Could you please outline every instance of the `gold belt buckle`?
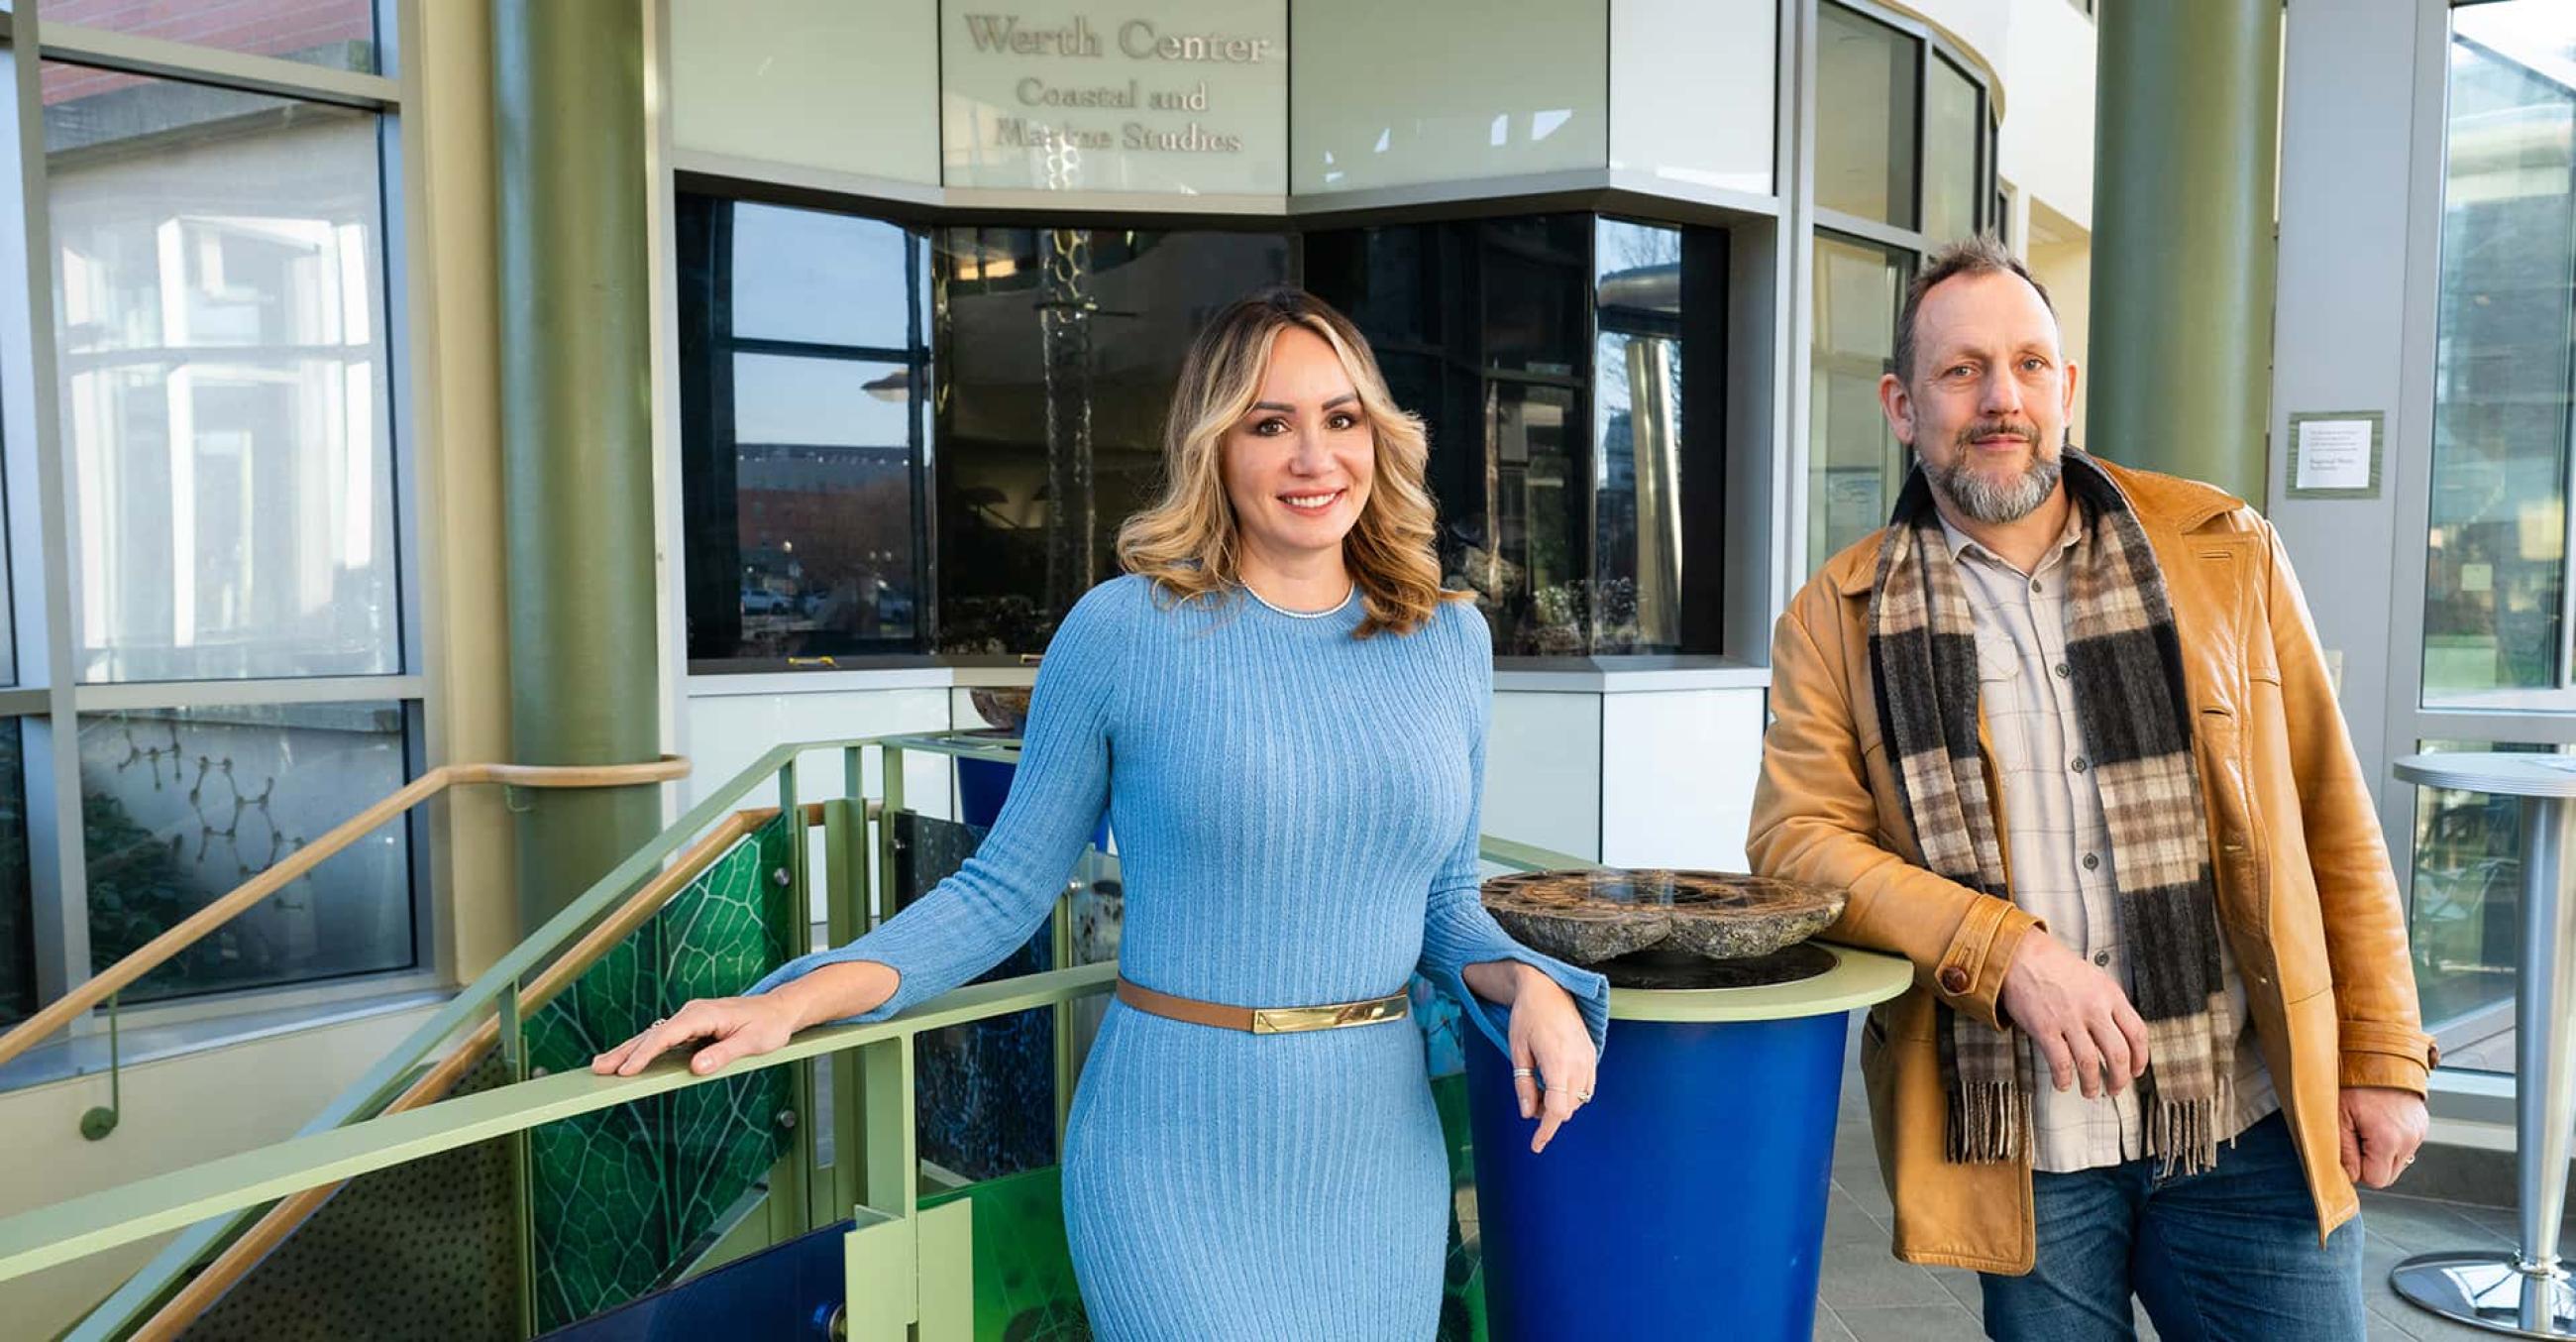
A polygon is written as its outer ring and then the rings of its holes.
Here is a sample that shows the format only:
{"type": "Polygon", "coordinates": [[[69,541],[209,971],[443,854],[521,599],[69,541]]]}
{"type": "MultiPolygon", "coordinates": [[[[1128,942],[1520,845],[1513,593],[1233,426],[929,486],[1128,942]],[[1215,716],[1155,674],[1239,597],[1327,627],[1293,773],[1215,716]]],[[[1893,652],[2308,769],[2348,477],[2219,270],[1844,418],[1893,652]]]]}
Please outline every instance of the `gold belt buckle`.
{"type": "Polygon", "coordinates": [[[1363,1002],[1294,1008],[1255,1009],[1252,1014],[1252,1034],[1269,1034],[1343,1028],[1377,1023],[1401,1018],[1407,1011],[1407,998],[1403,993],[1363,1002]]]}

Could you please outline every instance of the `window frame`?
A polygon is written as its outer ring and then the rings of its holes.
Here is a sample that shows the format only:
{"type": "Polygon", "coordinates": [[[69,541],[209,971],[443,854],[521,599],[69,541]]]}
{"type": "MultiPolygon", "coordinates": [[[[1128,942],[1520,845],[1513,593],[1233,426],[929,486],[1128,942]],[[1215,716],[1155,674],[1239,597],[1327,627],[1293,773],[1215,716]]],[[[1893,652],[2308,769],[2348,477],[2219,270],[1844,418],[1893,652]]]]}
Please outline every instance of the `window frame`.
{"type": "MultiPolygon", "coordinates": [[[[2448,192],[2447,153],[2454,12],[2495,0],[2455,0],[2415,14],[2419,43],[2413,92],[2417,167],[2410,175],[2406,212],[2410,225],[2405,274],[2409,288],[2403,344],[2407,388],[2390,420],[2385,478],[2393,507],[2390,619],[2388,623],[2381,759],[2373,761],[2378,816],[2412,927],[2419,787],[2396,779],[2385,765],[2431,741],[2462,741],[2535,746],[2564,752],[2576,743],[2576,689],[2530,691],[2534,702],[2563,696],[2568,708],[2482,707],[2471,704],[2426,705],[2424,696],[2433,438],[2439,409],[2435,373],[2440,334],[2442,262],[2448,192]]],[[[2430,1107],[2435,1119],[2511,1125],[2518,1081],[2513,1075],[2441,1066],[2430,1078],[2430,1107]]],[[[2562,554],[2561,620],[2576,604],[2576,547],[2562,554]]],[[[2562,664],[2562,679],[2576,668],[2562,664]]]]}
{"type": "MultiPolygon", "coordinates": [[[[1930,125],[1926,114],[1935,60],[1966,79],[1975,95],[1977,134],[1974,152],[1976,179],[1971,198],[1974,229],[2001,237],[2007,232],[2007,207],[1997,172],[1999,137],[1992,80],[1988,70],[1929,23],[1871,0],[1815,0],[1816,12],[1836,6],[1914,39],[1915,74],[1913,215],[1918,225],[1911,229],[1813,204],[1812,179],[1801,186],[1810,208],[1799,241],[1806,254],[1800,262],[1806,279],[1797,300],[1812,310],[1817,246],[1827,236],[1906,257],[1901,269],[1909,281],[1927,255],[1945,240],[1922,232],[1927,179],[1923,152],[1930,125]]],[[[1791,505],[1785,517],[1790,536],[1786,559],[1801,580],[1833,554],[1807,532],[1816,464],[1813,446],[1815,411],[1811,404],[1798,418],[1793,435],[1791,505]]],[[[1815,334],[1810,316],[1800,327],[1802,350],[1811,354],[1815,334]]]]}
{"type": "MultiPolygon", "coordinates": [[[[246,707],[353,701],[391,702],[400,709],[402,776],[415,779],[429,767],[439,685],[433,581],[438,534],[420,499],[428,435],[415,412],[415,388],[427,374],[428,343],[415,318],[434,295],[434,277],[412,259],[425,216],[419,120],[404,113],[419,102],[422,79],[404,53],[416,45],[417,0],[373,0],[378,73],[361,73],[41,19],[30,4],[0,15],[1,158],[15,171],[0,171],[0,509],[6,509],[9,620],[17,650],[18,678],[0,691],[0,715],[21,724],[38,1003],[53,1001],[92,976],[78,730],[83,714],[167,708],[246,707]],[[72,489],[62,432],[53,248],[40,86],[43,67],[61,64],[361,111],[375,116],[380,328],[372,335],[381,363],[390,469],[395,669],[380,674],[81,683],[68,620],[80,586],[68,517],[72,489]]],[[[317,1009],[447,987],[445,863],[432,845],[428,814],[417,807],[403,819],[413,962],[405,967],[190,994],[119,1009],[122,1025],[149,1029],[280,1010],[317,1009]]],[[[101,1008],[73,1021],[64,1034],[73,1041],[107,1031],[109,1013],[101,1008]]]]}
{"type": "MultiPolygon", "coordinates": [[[[1778,220],[1721,206],[1612,188],[1267,215],[1109,210],[1049,199],[1008,213],[981,206],[943,206],[909,198],[683,168],[668,171],[655,211],[669,219],[671,240],[656,261],[669,296],[661,302],[672,324],[670,372],[672,387],[699,376],[685,366],[695,353],[681,298],[677,233],[684,195],[842,214],[897,225],[932,238],[942,229],[983,226],[1022,229],[1067,227],[1278,235],[1287,241],[1289,283],[1305,283],[1307,235],[1376,226],[1448,223],[1562,213],[1686,231],[1774,227],[1778,220]]],[[[836,655],[826,667],[801,659],[689,657],[683,635],[675,665],[683,700],[723,684],[725,693],[749,692],[744,677],[785,675],[779,684],[818,691],[882,685],[866,678],[891,671],[1024,666],[1028,650],[995,656],[936,652],[939,622],[938,491],[943,448],[933,416],[921,420],[915,503],[925,614],[916,651],[836,655]]],[[[1756,660],[1731,645],[1722,653],[1595,653],[1576,656],[1506,655],[1496,658],[1500,671],[1666,669],[1678,666],[1740,666],[1756,660]]],[[[1589,469],[1598,444],[1590,444],[1590,378],[1480,367],[1484,380],[1573,388],[1587,428],[1582,465],[1589,469]]],[[[664,447],[675,507],[687,493],[689,409],[673,394],[664,447]]],[[[691,559],[684,534],[673,554],[672,619],[686,628],[691,559]]],[[[1705,324],[1721,345],[1732,345],[1738,329],[1728,312],[1705,324]]],[[[1594,567],[1596,538],[1587,531],[1579,555],[1587,573],[1594,567]]],[[[933,334],[928,362],[935,387],[943,374],[933,334]]],[[[1587,314],[1585,339],[1598,340],[1598,313],[1587,314]]],[[[1735,389],[1730,380],[1718,416],[1723,427],[1735,389]]],[[[1737,356],[1731,351],[1718,365],[1730,378],[1737,356]]],[[[1730,429],[1709,430],[1730,445],[1730,429]]],[[[1721,289],[1736,280],[1730,268],[1721,289]]]]}

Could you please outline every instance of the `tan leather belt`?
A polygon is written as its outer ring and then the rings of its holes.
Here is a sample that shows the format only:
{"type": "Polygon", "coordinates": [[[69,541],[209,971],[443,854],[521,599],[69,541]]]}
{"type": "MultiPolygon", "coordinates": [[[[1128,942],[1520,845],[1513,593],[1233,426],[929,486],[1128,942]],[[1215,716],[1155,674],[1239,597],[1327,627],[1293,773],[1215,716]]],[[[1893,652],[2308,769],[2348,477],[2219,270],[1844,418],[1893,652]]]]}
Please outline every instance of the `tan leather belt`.
{"type": "Polygon", "coordinates": [[[1210,1003],[1171,995],[1145,988],[1121,977],[1116,983],[1117,1000],[1137,1010],[1187,1023],[1259,1034],[1288,1033],[1374,1024],[1405,1019],[1409,1010],[1409,998],[1404,992],[1357,1002],[1286,1008],[1249,1008],[1210,1003]]]}

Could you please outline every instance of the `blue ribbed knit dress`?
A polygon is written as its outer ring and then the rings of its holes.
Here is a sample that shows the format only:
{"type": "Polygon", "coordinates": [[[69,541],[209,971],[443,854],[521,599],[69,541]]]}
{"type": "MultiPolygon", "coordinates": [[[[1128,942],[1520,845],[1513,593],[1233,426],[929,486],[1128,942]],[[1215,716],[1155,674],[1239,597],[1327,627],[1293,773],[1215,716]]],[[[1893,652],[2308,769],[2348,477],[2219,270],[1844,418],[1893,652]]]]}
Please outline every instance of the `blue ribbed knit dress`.
{"type": "MultiPolygon", "coordinates": [[[[1468,995],[1461,967],[1508,958],[1539,966],[1575,996],[1597,1047],[1606,1023],[1606,983],[1513,943],[1478,903],[1477,818],[1491,686],[1490,636],[1474,609],[1451,602],[1420,632],[1355,639],[1359,601],[1317,618],[1295,618],[1246,599],[1172,605],[1132,575],[1095,588],[1068,614],[1042,662],[1018,772],[1002,813],[975,857],[932,893],[857,942],[792,961],[754,987],[756,993],[827,964],[864,958],[896,968],[901,989],[866,1020],[880,1019],[963,984],[1034,934],[1106,806],[1120,853],[1126,903],[1120,972],[1145,987],[1205,1001],[1257,1008],[1343,1002],[1398,992],[1417,970],[1456,995],[1496,1047],[1504,1047],[1507,1014],[1468,995]]],[[[1448,1175],[1419,1032],[1410,1023],[1264,1036],[1183,1023],[1112,1005],[1081,1075],[1062,1170],[1069,1242],[1092,1328],[1104,1339],[1384,1339],[1419,1342],[1434,1335],[1443,1286],[1448,1175]]]]}

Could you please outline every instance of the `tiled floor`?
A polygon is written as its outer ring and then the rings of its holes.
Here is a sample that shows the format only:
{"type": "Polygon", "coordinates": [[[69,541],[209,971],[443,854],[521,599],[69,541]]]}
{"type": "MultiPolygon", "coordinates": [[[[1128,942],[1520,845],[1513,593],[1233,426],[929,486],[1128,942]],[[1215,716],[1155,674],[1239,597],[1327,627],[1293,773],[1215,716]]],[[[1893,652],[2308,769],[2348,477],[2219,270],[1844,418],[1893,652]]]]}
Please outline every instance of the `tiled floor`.
{"type": "MultiPolygon", "coordinates": [[[[1870,1141],[1866,1106],[1856,1067],[1846,1067],[1814,1338],[1930,1342],[1982,1338],[1978,1280],[1971,1272],[1907,1265],[1890,1256],[1890,1205],[1870,1141]]],[[[2506,1210],[2387,1194],[2364,1194],[2365,1286],[2370,1316],[2369,1342],[2494,1337],[2438,1318],[2396,1297],[2386,1283],[2393,1263],[2419,1252],[2488,1246],[2511,1247],[2514,1215],[2506,1210]]],[[[2140,1313],[2139,1338],[2152,1340],[2155,1332],[2140,1313]]]]}

